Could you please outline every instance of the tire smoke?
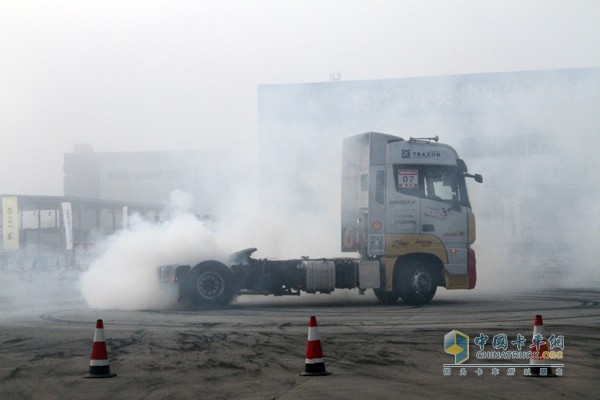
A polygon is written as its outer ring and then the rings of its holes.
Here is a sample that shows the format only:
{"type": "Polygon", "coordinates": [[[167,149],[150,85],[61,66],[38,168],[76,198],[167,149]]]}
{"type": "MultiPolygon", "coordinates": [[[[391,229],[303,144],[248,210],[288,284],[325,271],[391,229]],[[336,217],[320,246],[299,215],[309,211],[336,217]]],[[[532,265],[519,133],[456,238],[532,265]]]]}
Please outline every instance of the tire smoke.
{"type": "Polygon", "coordinates": [[[101,245],[101,255],[91,263],[89,269],[81,275],[81,291],[89,306],[104,309],[164,309],[170,307],[177,299],[176,286],[161,285],[158,278],[158,266],[169,264],[193,264],[201,259],[224,260],[229,253],[218,242],[215,234],[209,230],[206,224],[188,211],[192,200],[182,192],[174,192],[171,196],[167,220],[160,222],[150,222],[137,215],[131,218],[129,227],[120,231],[109,237],[101,245]]]}

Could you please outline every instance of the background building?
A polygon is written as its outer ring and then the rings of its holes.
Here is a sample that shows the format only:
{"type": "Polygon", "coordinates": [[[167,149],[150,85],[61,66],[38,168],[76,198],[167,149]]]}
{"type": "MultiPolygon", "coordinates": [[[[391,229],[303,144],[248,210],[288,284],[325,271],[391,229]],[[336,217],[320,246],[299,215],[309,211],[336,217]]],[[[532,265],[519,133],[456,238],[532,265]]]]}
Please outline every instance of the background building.
{"type": "Polygon", "coordinates": [[[95,252],[95,245],[102,239],[127,225],[129,216],[136,214],[152,221],[162,218],[164,206],[155,204],[104,200],[66,196],[1,195],[0,228],[2,235],[0,239],[0,268],[5,267],[9,262],[17,264],[21,267],[45,268],[73,266],[95,252]]]}
{"type": "Polygon", "coordinates": [[[90,146],[77,145],[74,152],[64,154],[64,196],[77,196],[91,198],[167,205],[170,193],[177,189],[193,195],[193,211],[204,215],[213,213],[230,179],[228,175],[234,158],[231,152],[211,150],[199,151],[175,151],[119,152],[101,153],[93,151],[90,146]]]}

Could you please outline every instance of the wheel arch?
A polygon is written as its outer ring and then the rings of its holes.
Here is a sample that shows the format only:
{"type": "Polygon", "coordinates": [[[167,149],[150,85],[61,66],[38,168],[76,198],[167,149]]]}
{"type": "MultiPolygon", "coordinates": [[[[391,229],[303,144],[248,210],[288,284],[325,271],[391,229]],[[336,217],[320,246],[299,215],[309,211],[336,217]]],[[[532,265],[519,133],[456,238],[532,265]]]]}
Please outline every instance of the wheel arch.
{"type": "Polygon", "coordinates": [[[414,262],[417,262],[427,266],[432,272],[435,279],[435,284],[438,286],[445,286],[444,269],[444,265],[441,259],[436,255],[429,253],[412,253],[398,257],[394,265],[394,276],[397,277],[402,269],[407,267],[414,262]]]}
{"type": "Polygon", "coordinates": [[[219,265],[231,270],[227,265],[220,261],[216,260],[208,259],[210,260],[205,260],[200,262],[191,268],[188,272],[188,273],[192,273],[196,272],[201,269],[204,268],[209,265],[219,265]]]}

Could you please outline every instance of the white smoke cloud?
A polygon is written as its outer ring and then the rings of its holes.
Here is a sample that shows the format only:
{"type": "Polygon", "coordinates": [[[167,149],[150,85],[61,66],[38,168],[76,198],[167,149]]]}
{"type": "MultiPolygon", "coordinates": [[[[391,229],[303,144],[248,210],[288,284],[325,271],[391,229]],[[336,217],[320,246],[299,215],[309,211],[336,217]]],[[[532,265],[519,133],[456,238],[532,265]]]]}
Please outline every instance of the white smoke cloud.
{"type": "Polygon", "coordinates": [[[132,217],[128,228],[117,232],[108,238],[100,247],[104,249],[102,253],[81,276],[81,291],[89,306],[104,309],[160,309],[171,306],[177,298],[176,287],[162,286],[158,278],[158,266],[170,264],[189,264],[194,265],[200,260],[212,259],[225,260],[230,251],[219,242],[216,235],[204,223],[188,211],[192,198],[181,192],[174,192],[171,196],[168,219],[163,222],[149,222],[138,216],[132,217]]]}
{"type": "MultiPolygon", "coordinates": [[[[496,138],[496,142],[510,147],[511,153],[493,147],[486,157],[475,158],[469,165],[484,175],[484,185],[470,187],[474,211],[477,218],[478,239],[474,245],[478,256],[478,291],[523,292],[566,287],[579,288],[597,285],[600,273],[596,266],[598,255],[597,244],[600,237],[598,221],[600,211],[595,200],[600,194],[593,180],[593,172],[600,167],[596,153],[598,143],[595,133],[600,125],[600,119],[595,109],[599,97],[580,83],[558,76],[553,80],[549,79],[547,85],[536,88],[534,84],[526,91],[510,94],[511,104],[491,109],[478,120],[477,130],[471,133],[473,141],[479,137],[496,138]],[[563,88],[566,94],[562,96],[557,88],[552,89],[552,85],[563,88]]],[[[598,83],[592,80],[588,87],[596,87],[598,83]]],[[[469,142],[465,140],[464,148],[469,151],[469,142]]]]}

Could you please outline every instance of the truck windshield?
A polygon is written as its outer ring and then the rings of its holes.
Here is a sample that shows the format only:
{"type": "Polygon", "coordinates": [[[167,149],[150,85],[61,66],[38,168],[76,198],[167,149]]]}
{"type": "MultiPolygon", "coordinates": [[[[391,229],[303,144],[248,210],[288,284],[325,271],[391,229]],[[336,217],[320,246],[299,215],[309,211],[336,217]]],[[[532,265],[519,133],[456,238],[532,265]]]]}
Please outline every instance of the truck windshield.
{"type": "Polygon", "coordinates": [[[464,176],[462,175],[457,167],[448,166],[414,165],[406,165],[394,165],[394,172],[396,188],[398,192],[407,195],[463,205],[468,206],[468,200],[465,188],[464,176]]]}

